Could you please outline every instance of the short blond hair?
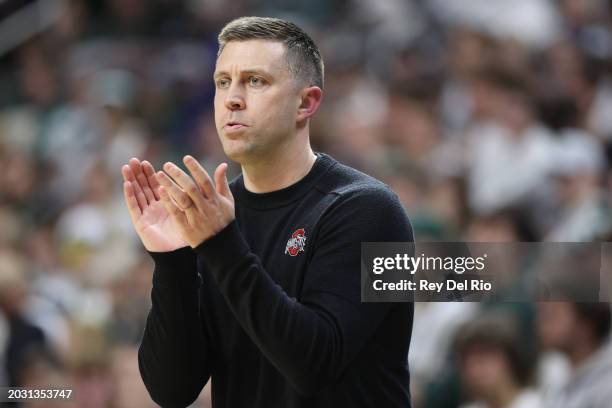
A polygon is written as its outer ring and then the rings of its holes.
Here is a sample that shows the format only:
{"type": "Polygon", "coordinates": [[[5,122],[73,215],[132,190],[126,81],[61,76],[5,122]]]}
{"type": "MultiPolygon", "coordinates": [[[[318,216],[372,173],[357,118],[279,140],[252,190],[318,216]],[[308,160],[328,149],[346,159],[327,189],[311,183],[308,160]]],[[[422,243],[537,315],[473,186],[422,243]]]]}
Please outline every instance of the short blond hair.
{"type": "Polygon", "coordinates": [[[233,41],[245,41],[255,39],[261,39],[282,42],[286,48],[286,57],[289,70],[300,83],[306,86],[317,86],[323,89],[324,81],[324,64],[318,47],[307,33],[295,24],[281,19],[264,17],[241,17],[230,22],[222,29],[218,37],[219,48],[218,55],[220,54],[227,43],[233,41]]]}

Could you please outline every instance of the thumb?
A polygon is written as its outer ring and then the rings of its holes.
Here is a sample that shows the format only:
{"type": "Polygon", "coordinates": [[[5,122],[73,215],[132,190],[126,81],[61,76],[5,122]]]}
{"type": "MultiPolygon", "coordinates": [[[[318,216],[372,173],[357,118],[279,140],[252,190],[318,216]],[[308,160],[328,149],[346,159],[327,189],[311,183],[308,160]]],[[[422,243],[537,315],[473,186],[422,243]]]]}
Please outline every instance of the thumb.
{"type": "Polygon", "coordinates": [[[226,198],[231,200],[233,203],[233,196],[229,187],[227,176],[227,171],[228,165],[225,163],[221,163],[216,169],[214,175],[215,183],[217,191],[220,195],[226,198]]]}

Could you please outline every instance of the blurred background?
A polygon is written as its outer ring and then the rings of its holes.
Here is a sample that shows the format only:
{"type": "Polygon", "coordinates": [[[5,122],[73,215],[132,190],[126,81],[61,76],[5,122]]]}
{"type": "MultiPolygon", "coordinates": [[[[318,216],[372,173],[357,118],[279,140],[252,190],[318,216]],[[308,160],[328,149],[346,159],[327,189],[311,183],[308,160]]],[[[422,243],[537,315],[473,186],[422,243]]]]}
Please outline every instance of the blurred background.
{"type": "MultiPolygon", "coordinates": [[[[325,100],[311,127],[313,148],[386,181],[399,195],[413,223],[417,241],[610,241],[612,185],[612,0],[306,0],[0,0],[0,385],[74,388],[75,398],[61,407],[153,407],[139,376],[136,355],[149,304],[152,264],[133,232],[121,193],[121,165],[132,157],[146,158],[156,166],[190,152],[211,170],[225,158],[213,124],[213,81],[217,32],[231,19],[245,14],[289,18],[309,32],[321,48],[326,66],[325,100]]],[[[414,407],[514,407],[611,407],[612,355],[606,338],[611,324],[608,304],[544,303],[540,304],[424,303],[417,306],[410,360],[414,407]]],[[[206,389],[193,407],[209,407],[206,389]]]]}

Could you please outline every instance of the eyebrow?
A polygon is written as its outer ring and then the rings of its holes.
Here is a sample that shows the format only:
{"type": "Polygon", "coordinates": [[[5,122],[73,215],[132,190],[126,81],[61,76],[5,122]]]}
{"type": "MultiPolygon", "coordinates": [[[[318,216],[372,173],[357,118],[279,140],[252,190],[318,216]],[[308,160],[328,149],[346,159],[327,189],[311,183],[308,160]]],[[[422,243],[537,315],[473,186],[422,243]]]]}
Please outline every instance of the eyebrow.
{"type": "MultiPolygon", "coordinates": [[[[241,70],[240,69],[240,73],[241,75],[248,74],[257,74],[267,76],[271,76],[271,73],[269,71],[262,68],[258,68],[254,67],[255,68],[249,68],[241,70]]],[[[217,78],[221,76],[229,76],[229,72],[225,70],[221,70],[214,73],[213,78],[217,78]]]]}

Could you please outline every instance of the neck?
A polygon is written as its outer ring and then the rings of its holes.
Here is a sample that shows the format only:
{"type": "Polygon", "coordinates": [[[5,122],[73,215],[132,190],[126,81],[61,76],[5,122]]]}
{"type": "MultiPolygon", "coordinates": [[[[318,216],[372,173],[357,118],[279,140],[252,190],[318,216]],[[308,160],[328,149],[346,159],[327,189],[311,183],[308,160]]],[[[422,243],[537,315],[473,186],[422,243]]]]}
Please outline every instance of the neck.
{"type": "Polygon", "coordinates": [[[242,165],[242,169],[245,187],[248,191],[256,193],[264,193],[279,190],[294,184],[308,174],[316,160],[316,156],[313,152],[308,142],[303,145],[298,145],[292,148],[282,148],[272,153],[263,160],[252,163],[242,165]]]}
{"type": "Polygon", "coordinates": [[[506,383],[498,388],[495,393],[491,395],[487,402],[488,402],[491,407],[499,408],[508,406],[512,401],[516,398],[520,391],[519,387],[515,384],[511,383],[506,383]]]}
{"type": "Polygon", "coordinates": [[[582,342],[574,347],[568,355],[572,369],[576,370],[594,354],[597,350],[598,345],[590,342],[582,342]]]}

